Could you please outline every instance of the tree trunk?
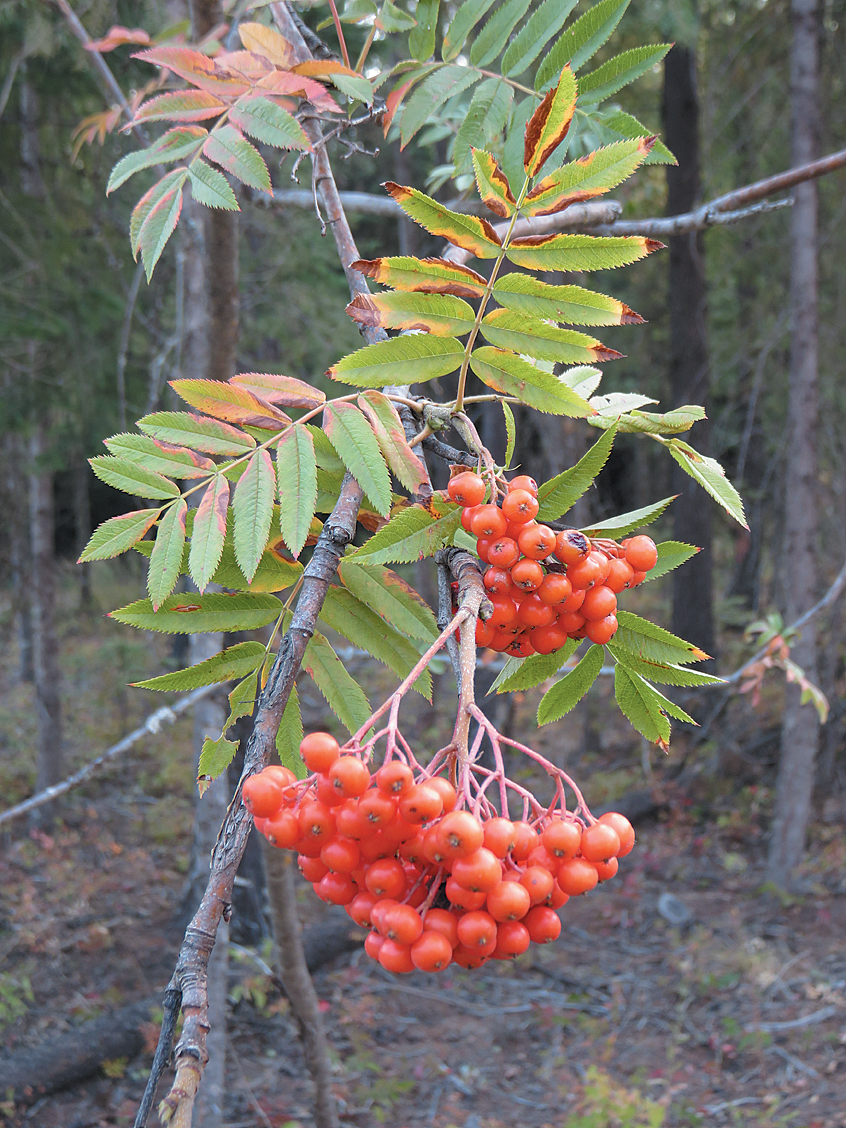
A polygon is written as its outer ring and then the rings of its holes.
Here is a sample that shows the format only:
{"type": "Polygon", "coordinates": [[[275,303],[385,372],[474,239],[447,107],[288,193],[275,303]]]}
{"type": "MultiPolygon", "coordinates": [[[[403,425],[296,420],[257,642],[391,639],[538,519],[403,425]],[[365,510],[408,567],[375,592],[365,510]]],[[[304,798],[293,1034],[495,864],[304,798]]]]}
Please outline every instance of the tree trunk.
{"type": "MultiPolygon", "coordinates": [[[[817,190],[814,180],[796,186],[791,217],[791,346],[784,526],[785,608],[787,622],[809,608],[816,599],[817,583],[816,553],[818,530],[818,513],[816,436],[818,423],[817,190]]],[[[787,685],[775,809],[770,842],[769,879],[782,889],[790,885],[804,851],[819,736],[819,721],[812,705],[801,705],[799,687],[787,685]]],[[[817,156],[819,128],[819,0],[792,0],[793,37],[791,55],[792,159],[795,166],[812,160],[817,156]]],[[[791,654],[812,681],[817,679],[817,641],[814,620],[808,622],[791,654]]]]}
{"type": "Polygon", "coordinates": [[[6,529],[8,534],[13,605],[18,638],[18,677],[23,682],[34,683],[33,636],[31,597],[31,553],[28,512],[28,481],[25,471],[24,445],[20,434],[13,432],[4,436],[6,529]]]}
{"type": "MultiPolygon", "coordinates": [[[[63,767],[59,653],[55,627],[55,582],[54,515],[52,473],[43,463],[47,447],[46,424],[39,420],[30,442],[30,515],[31,565],[31,603],[33,634],[33,649],[37,726],[37,759],[36,792],[40,791],[60,781],[63,767]]],[[[32,821],[39,826],[49,825],[53,816],[52,804],[47,804],[33,812],[32,821]]]]}
{"type": "MultiPolygon", "coordinates": [[[[707,297],[702,232],[670,237],[669,266],[670,372],[671,408],[690,403],[708,405],[710,378],[706,306],[707,297]]],[[[673,630],[710,654],[714,654],[711,507],[701,488],[678,467],[674,467],[673,492],[680,495],[672,506],[675,539],[700,546],[701,552],[673,574],[673,630]]],[[[664,140],[678,158],[678,166],[667,168],[667,215],[692,211],[700,194],[699,107],[696,88],[696,57],[693,49],[677,44],[666,57],[664,70],[663,105],[664,140]]],[[[698,422],[691,432],[691,443],[703,453],[709,453],[709,422],[698,422]]]]}

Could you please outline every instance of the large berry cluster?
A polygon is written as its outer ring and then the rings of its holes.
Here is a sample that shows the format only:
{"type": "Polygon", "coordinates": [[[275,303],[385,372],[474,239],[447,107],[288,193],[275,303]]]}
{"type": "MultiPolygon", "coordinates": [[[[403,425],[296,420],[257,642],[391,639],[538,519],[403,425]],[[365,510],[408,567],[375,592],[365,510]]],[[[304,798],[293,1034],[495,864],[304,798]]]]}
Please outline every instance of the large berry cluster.
{"type": "Polygon", "coordinates": [[[640,535],[618,543],[608,540],[591,541],[586,535],[572,528],[558,533],[535,520],[539,510],[537,482],[525,475],[511,480],[500,505],[484,502],[488,490],[480,475],[467,471],[452,477],[447,489],[452,500],[463,506],[462,526],[476,537],[479,558],[489,565],[483,579],[494,609],[490,618],[477,624],[477,644],[522,658],[534,653],[549,654],[563,646],[569,638],[587,638],[598,645],[609,642],[617,630],[617,595],[627,588],[637,586],[657,562],[657,549],[650,537],[640,535]]]}
{"type": "Polygon", "coordinates": [[[555,941],[562,927],[556,909],[616,874],[619,859],[634,846],[634,831],[625,816],[615,813],[581,819],[564,809],[562,790],[548,809],[532,801],[533,818],[514,821],[498,814],[482,791],[473,811],[462,807],[463,797],[443,775],[432,774],[439,757],[427,768],[390,758],[371,776],[364,749],[344,753],[330,733],[318,732],[305,736],[299,750],[312,775],[299,782],[289,769],[274,765],[243,781],[243,799],[259,829],[274,846],[297,851],[300,870],[324,901],[344,906],[355,923],[372,929],[365,942],[366,952],[390,972],[439,971],[451,963],[474,969],[490,958],[509,959],[527,950],[530,944],[555,941]]]}

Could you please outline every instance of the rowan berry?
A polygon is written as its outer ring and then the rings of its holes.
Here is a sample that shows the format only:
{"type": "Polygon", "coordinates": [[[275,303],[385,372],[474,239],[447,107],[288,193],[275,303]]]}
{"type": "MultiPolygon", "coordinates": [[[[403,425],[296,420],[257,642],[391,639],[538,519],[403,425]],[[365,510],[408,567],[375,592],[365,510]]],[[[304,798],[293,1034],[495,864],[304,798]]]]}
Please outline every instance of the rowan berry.
{"type": "Polygon", "coordinates": [[[562,604],[572,593],[572,585],[567,576],[557,573],[548,573],[537,590],[537,595],[543,602],[552,606],[562,604]]]}
{"type": "Polygon", "coordinates": [[[347,800],[335,812],[336,825],[337,833],[351,839],[359,840],[370,834],[372,829],[365,815],[359,808],[357,799],[347,800]]]}
{"type": "Polygon", "coordinates": [[[574,589],[570,595],[566,597],[559,606],[558,611],[569,613],[579,611],[584,601],[586,594],[586,589],[574,589]]]}
{"type": "Polygon", "coordinates": [[[464,858],[473,854],[483,846],[485,836],[481,822],[467,810],[453,810],[442,818],[436,828],[437,835],[442,845],[445,857],[453,859],[464,858]]]}
{"type": "Polygon", "coordinates": [[[457,929],[460,944],[469,949],[486,953],[491,953],[496,945],[497,933],[497,923],[488,912],[476,910],[465,913],[458,921],[457,929]]]}
{"type": "Polygon", "coordinates": [[[526,859],[533,849],[537,847],[539,840],[537,832],[531,825],[524,821],[516,821],[514,825],[515,831],[515,843],[512,849],[511,854],[515,861],[520,862],[526,859]]]}
{"type": "Polygon", "coordinates": [[[597,560],[591,554],[583,558],[580,562],[568,565],[567,576],[570,580],[573,589],[586,589],[601,581],[602,569],[597,560]]]}
{"type": "Polygon", "coordinates": [[[316,799],[328,807],[333,808],[340,807],[345,801],[345,797],[340,791],[335,788],[332,780],[327,773],[318,773],[316,779],[316,788],[313,795],[316,799]]]}
{"type": "Polygon", "coordinates": [[[292,849],[296,844],[301,834],[298,818],[293,811],[283,809],[272,817],[266,820],[262,832],[270,843],[279,848],[292,849]]]}
{"type": "Polygon", "coordinates": [[[302,836],[307,839],[320,840],[321,846],[336,833],[336,821],[333,812],[324,804],[316,800],[306,800],[300,808],[298,819],[302,836]]]}
{"type": "Polygon", "coordinates": [[[340,836],[335,836],[326,843],[321,850],[320,859],[331,871],[340,873],[351,874],[359,865],[361,857],[359,846],[354,840],[340,836]]]}
{"type": "Polygon", "coordinates": [[[370,771],[362,761],[355,756],[347,755],[338,758],[327,773],[336,792],[345,799],[359,797],[366,792],[370,784],[370,771]]]}
{"type": "Polygon", "coordinates": [[[474,950],[466,947],[461,943],[453,952],[452,962],[466,969],[477,969],[487,962],[490,957],[488,953],[474,950]]]}
{"type": "Polygon", "coordinates": [[[528,634],[523,634],[514,637],[504,651],[512,657],[526,658],[531,656],[535,651],[531,639],[528,634]]]}
{"type": "Polygon", "coordinates": [[[538,905],[530,910],[523,922],[528,931],[532,941],[540,944],[554,942],[561,934],[561,920],[553,909],[542,905],[538,905]]]}
{"type": "Polygon", "coordinates": [[[507,567],[491,566],[486,571],[483,578],[484,585],[487,591],[493,594],[503,593],[508,591],[512,586],[512,582],[510,572],[507,567]]]}
{"type": "Polygon", "coordinates": [[[403,818],[411,824],[421,824],[438,817],[443,809],[443,800],[438,790],[425,783],[415,785],[400,798],[399,809],[403,818]]]}
{"type": "Polygon", "coordinates": [[[630,853],[635,843],[635,832],[629,820],[623,815],[617,812],[607,812],[600,816],[598,821],[612,826],[620,838],[621,846],[616,856],[623,857],[630,853]]]}
{"type": "Polygon", "coordinates": [[[531,634],[531,640],[536,652],[543,654],[551,654],[566,644],[568,637],[567,631],[556,621],[546,626],[535,628],[531,634]]]}
{"type": "Polygon", "coordinates": [[[315,732],[305,736],[300,745],[300,753],[307,767],[314,772],[327,772],[339,755],[340,749],[337,741],[331,734],[324,732],[315,732]]]}
{"type": "Polygon", "coordinates": [[[405,871],[401,862],[393,856],[376,860],[366,869],[365,884],[368,889],[377,896],[397,899],[406,891],[407,881],[405,871]]]}
{"type": "Polygon", "coordinates": [[[569,895],[562,890],[556,880],[552,890],[549,896],[544,903],[546,907],[549,907],[556,911],[561,908],[570,900],[569,895]]]}
{"type": "Polygon", "coordinates": [[[484,821],[483,826],[483,844],[495,855],[502,860],[515,845],[515,830],[513,822],[501,816],[496,816],[484,821]]]}
{"type": "Polygon", "coordinates": [[[609,880],[617,874],[619,865],[617,857],[612,857],[605,861],[592,863],[597,872],[599,883],[609,880]]]}
{"type": "Polygon", "coordinates": [[[382,830],[375,831],[371,830],[366,837],[361,840],[359,844],[362,862],[369,865],[377,860],[394,857],[397,849],[395,842],[390,840],[382,830]]]}
{"type": "Polygon", "coordinates": [[[276,814],[284,804],[284,790],[282,785],[274,778],[263,771],[244,780],[242,787],[242,798],[244,804],[253,816],[268,818],[276,814]]]}
{"type": "Polygon", "coordinates": [[[379,790],[390,796],[398,796],[407,792],[414,785],[414,775],[412,769],[407,765],[396,759],[383,765],[375,774],[375,781],[379,790]]]}
{"type": "MultiPolygon", "coordinates": [[[[491,595],[490,600],[493,610],[486,622],[493,627],[500,627],[512,622],[517,618],[517,606],[513,598],[508,595],[491,595]]],[[[516,567],[520,567],[519,563],[516,567]]]]}
{"type": "Polygon", "coordinates": [[[376,902],[376,896],[369,891],[363,890],[357,894],[349,904],[345,906],[345,910],[352,920],[361,927],[371,927],[371,912],[376,902]]]}
{"type": "Polygon", "coordinates": [[[457,928],[458,918],[455,914],[443,909],[431,908],[427,912],[424,919],[424,930],[437,932],[446,938],[450,944],[451,948],[457,947],[459,943],[457,928]]]}
{"type": "Polygon", "coordinates": [[[314,886],[315,891],[320,898],[328,903],[340,905],[347,905],[353,900],[357,892],[357,888],[349,875],[330,871],[314,886]]]}
{"type": "Polygon", "coordinates": [[[451,811],[455,808],[457,801],[457,793],[451,782],[442,776],[435,776],[425,780],[425,785],[430,788],[434,788],[440,795],[443,803],[443,813],[447,813],[451,811]]]}
{"type": "Polygon", "coordinates": [[[626,560],[636,572],[648,572],[657,564],[658,555],[656,545],[652,539],[645,535],[638,535],[630,539],[626,546],[626,560]]]}
{"type": "Polygon", "coordinates": [[[545,525],[535,525],[526,529],[518,538],[519,549],[528,559],[539,560],[544,559],[552,553],[556,543],[556,534],[545,525]]]}
{"type": "Polygon", "coordinates": [[[602,619],[586,622],[585,627],[585,635],[593,642],[599,645],[603,645],[610,641],[618,629],[618,622],[615,614],[612,613],[602,619]]]}
{"type": "Polygon", "coordinates": [[[516,490],[525,490],[536,497],[538,493],[538,484],[535,479],[527,475],[518,475],[508,483],[508,489],[509,493],[516,490]]]}
{"type": "Polygon", "coordinates": [[[371,910],[371,919],[374,927],[381,932],[384,921],[384,915],[388,912],[390,908],[401,904],[394,898],[387,897],[383,898],[377,896],[376,900],[371,910]]]}
{"type": "Polygon", "coordinates": [[[505,959],[512,959],[526,951],[530,945],[531,939],[529,931],[521,921],[513,920],[498,924],[495,948],[492,954],[492,958],[505,959]]]}
{"type": "Polygon", "coordinates": [[[640,585],[646,577],[646,571],[635,571],[628,586],[630,589],[640,585]]]}
{"type": "Polygon", "coordinates": [[[391,939],[385,939],[379,949],[378,956],[378,961],[382,967],[391,972],[398,974],[408,973],[414,970],[414,964],[411,959],[410,946],[401,944],[391,939]]]}
{"type": "Polygon", "coordinates": [[[601,862],[617,855],[621,847],[620,839],[611,824],[598,822],[582,830],[580,850],[582,856],[589,862],[601,862]]]}
{"type": "Polygon", "coordinates": [[[453,947],[445,936],[435,930],[425,930],[417,941],[412,944],[410,952],[411,960],[417,969],[426,972],[438,972],[450,964],[453,954],[453,947]]]}
{"type": "Polygon", "coordinates": [[[447,898],[450,903],[466,910],[479,910],[485,904],[487,895],[486,891],[473,891],[458,884],[454,877],[450,876],[447,880],[444,887],[447,898]]]}
{"type": "Polygon", "coordinates": [[[586,558],[590,550],[590,542],[584,534],[573,529],[569,529],[557,533],[554,553],[557,559],[569,566],[578,563],[586,558]]]}
{"type": "Polygon", "coordinates": [[[544,577],[543,567],[534,559],[525,559],[517,562],[511,569],[511,578],[514,586],[528,592],[533,592],[542,584],[544,577]]]}
{"type": "Polygon", "coordinates": [[[563,612],[558,615],[557,625],[566,631],[570,636],[574,636],[584,625],[586,621],[580,612],[563,612]]]}
{"type": "Polygon", "coordinates": [[[523,525],[534,520],[539,510],[539,506],[536,496],[527,490],[517,489],[511,489],[503,501],[502,508],[503,515],[511,522],[518,525],[523,525]]]}
{"type": "Polygon", "coordinates": [[[300,854],[297,859],[298,867],[305,880],[312,884],[319,882],[329,871],[329,867],[323,863],[319,857],[310,857],[300,854]]]}
{"type": "Polygon", "coordinates": [[[598,550],[592,550],[588,558],[594,560],[600,570],[599,577],[596,584],[604,584],[610,571],[611,559],[605,553],[598,550]]]}
{"type": "Polygon", "coordinates": [[[531,905],[537,905],[546,901],[553,889],[555,883],[553,875],[547,868],[539,865],[529,865],[520,877],[520,884],[525,887],[529,894],[531,905]]]}
{"type": "Polygon", "coordinates": [[[517,620],[525,626],[536,627],[550,626],[555,620],[557,612],[554,608],[540,599],[538,593],[532,593],[523,600],[517,609],[517,620]]]}
{"type": "Polygon", "coordinates": [[[371,829],[387,825],[395,818],[397,810],[397,803],[395,799],[378,789],[370,789],[360,798],[358,808],[359,812],[366,820],[371,829]]]}
{"type": "Polygon", "coordinates": [[[423,836],[422,845],[422,853],[425,860],[429,863],[436,866],[442,866],[447,859],[447,847],[441,835],[440,825],[436,823],[429,828],[423,836]]]}
{"type": "Polygon", "coordinates": [[[491,565],[505,569],[510,568],[520,558],[520,551],[517,541],[504,535],[495,539],[488,550],[487,555],[491,565]]]}
{"type": "Polygon", "coordinates": [[[471,522],[471,530],[478,538],[501,537],[506,533],[507,520],[500,509],[494,504],[489,504],[479,506],[471,522]]]}
{"type": "Polygon", "coordinates": [[[579,895],[593,889],[598,882],[598,876],[596,870],[592,864],[584,858],[576,857],[565,860],[558,869],[557,882],[561,890],[568,895],[579,895]]]}
{"type": "Polygon", "coordinates": [[[603,619],[615,612],[617,607],[617,597],[605,584],[598,584],[586,592],[580,611],[586,620],[598,620],[603,619]]]}
{"type": "Polygon", "coordinates": [[[605,581],[610,590],[617,594],[629,587],[634,574],[634,570],[627,560],[618,558],[611,561],[608,576],[605,581]]]}
{"type": "Polygon", "coordinates": [[[483,501],[487,491],[484,481],[479,475],[472,472],[462,472],[451,478],[448,484],[447,491],[450,498],[459,505],[470,507],[478,505],[483,501]]]}
{"type": "Polygon", "coordinates": [[[531,905],[531,897],[528,889],[522,883],[500,881],[487,895],[486,906],[487,910],[494,919],[499,922],[522,919],[528,911],[531,905]]]}
{"type": "Polygon", "coordinates": [[[512,630],[504,629],[497,629],[487,647],[498,652],[504,652],[513,642],[516,633],[512,630]]]}
{"type": "Polygon", "coordinates": [[[475,641],[477,646],[484,648],[490,647],[496,633],[496,628],[484,620],[478,619],[476,623],[475,632],[475,641]]]}
{"type": "Polygon", "coordinates": [[[376,931],[372,931],[366,936],[364,944],[364,949],[367,955],[374,960],[378,961],[380,950],[386,940],[376,931]]]}
{"type": "Polygon", "coordinates": [[[541,841],[546,850],[559,861],[574,857],[579,851],[582,835],[582,827],[574,821],[556,818],[548,824],[541,835],[541,841]]]}
{"type": "Polygon", "coordinates": [[[423,921],[418,912],[408,904],[397,904],[386,911],[382,916],[382,925],[380,930],[387,938],[395,940],[399,943],[411,945],[419,938],[423,931],[423,921]]]}
{"type": "Polygon", "coordinates": [[[478,509],[478,506],[463,508],[461,518],[461,524],[464,530],[469,533],[472,532],[471,526],[473,517],[478,509]]]}
{"type": "Polygon", "coordinates": [[[460,885],[472,891],[488,893],[502,879],[502,866],[500,860],[489,850],[483,846],[469,854],[459,857],[454,862],[452,868],[452,878],[460,885]]]}
{"type": "Polygon", "coordinates": [[[298,781],[296,775],[288,768],[281,765],[270,765],[265,768],[261,774],[266,775],[270,778],[274,779],[283,787],[283,802],[292,803],[296,801],[296,788],[298,781]]]}

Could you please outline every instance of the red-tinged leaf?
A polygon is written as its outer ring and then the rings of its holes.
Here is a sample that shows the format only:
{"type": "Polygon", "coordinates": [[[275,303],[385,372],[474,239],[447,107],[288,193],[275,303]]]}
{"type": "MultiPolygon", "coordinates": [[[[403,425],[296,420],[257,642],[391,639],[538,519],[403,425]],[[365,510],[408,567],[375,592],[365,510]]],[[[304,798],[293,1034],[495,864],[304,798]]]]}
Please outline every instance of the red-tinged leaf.
{"type": "Polygon", "coordinates": [[[621,358],[622,354],[605,346],[596,339],[577,331],[559,328],[529,315],[504,309],[496,309],[485,315],[481,325],[481,332],[490,343],[498,347],[539,359],[568,364],[593,364],[621,358]]]}
{"type": "Polygon", "coordinates": [[[144,509],[123,514],[106,521],[96,529],[79,558],[78,564],[93,560],[111,559],[126,551],[142,539],[155,522],[160,511],[156,509],[144,509]]]}
{"type": "Polygon", "coordinates": [[[344,585],[355,597],[404,634],[428,644],[433,641],[438,632],[434,614],[429,606],[417,592],[394,572],[381,565],[365,566],[348,558],[341,561],[338,573],[344,585]]]}
{"type": "Polygon", "coordinates": [[[179,168],[168,173],[141,197],[132,212],[130,220],[130,239],[133,256],[137,259],[141,227],[155,205],[171,188],[176,183],[183,185],[187,175],[186,170],[179,168]]]}
{"type": "Polygon", "coordinates": [[[615,325],[644,324],[643,318],[617,299],[573,285],[558,286],[545,283],[527,274],[511,272],[498,279],[494,288],[494,296],[499,304],[509,309],[565,324],[596,325],[615,325]]]}
{"type": "Polygon", "coordinates": [[[291,423],[291,419],[281,411],[246,388],[228,382],[209,380],[182,379],[171,381],[170,385],[185,402],[211,416],[231,423],[275,430],[280,430],[291,423]]]}
{"type": "Polygon", "coordinates": [[[182,186],[187,176],[187,168],[172,183],[153,205],[144,219],[138,234],[138,243],[148,283],[163,251],[178,222],[181,212],[183,199],[182,186]]]}
{"type": "Polygon", "coordinates": [[[253,52],[269,60],[277,66],[287,70],[298,60],[294,47],[277,31],[265,25],[253,22],[245,22],[238,25],[238,33],[242,43],[246,50],[253,52]]]}
{"type": "Polygon", "coordinates": [[[418,190],[388,181],[382,186],[410,217],[433,235],[444,238],[455,245],[467,250],[479,258],[495,258],[501,252],[501,243],[492,225],[486,220],[453,211],[418,190]]]}
{"type": "Polygon", "coordinates": [[[409,445],[398,413],[386,396],[376,390],[369,390],[359,397],[358,404],[369,420],[380,447],[389,467],[396,477],[412,494],[429,485],[425,466],[409,445]]]}
{"type": "Polygon", "coordinates": [[[323,416],[324,430],[344,464],[371,500],[382,517],[388,517],[391,505],[391,494],[390,481],[386,465],[372,428],[364,414],[351,403],[335,402],[326,405],[323,416]]]}
{"type": "Polygon", "coordinates": [[[194,85],[214,94],[236,97],[247,92],[250,88],[249,82],[240,74],[220,66],[215,61],[195,50],[183,47],[157,47],[150,50],[137,53],[133,57],[170,70],[194,85]]]}
{"type": "Polygon", "coordinates": [[[317,474],[314,444],[311,434],[306,427],[294,425],[280,440],[277,446],[276,467],[280,510],[279,523],[284,540],[294,557],[298,557],[307,540],[317,501],[317,474]]]}
{"type": "Polygon", "coordinates": [[[397,84],[387,97],[382,119],[383,136],[387,137],[392,121],[405,95],[424,75],[418,74],[397,84]]]}
{"type": "Polygon", "coordinates": [[[633,263],[656,251],[664,248],[664,244],[649,238],[634,236],[599,237],[575,234],[558,234],[522,237],[512,240],[507,251],[507,258],[516,265],[537,271],[588,271],[615,268],[633,263]]]}
{"type": "Polygon", "coordinates": [[[164,601],[172,592],[180,573],[186,530],[187,504],[183,497],[166,510],[159,524],[155,541],[148,568],[147,587],[154,611],[157,611],[164,601]]]}
{"type": "Polygon", "coordinates": [[[157,412],[144,417],[136,423],[140,430],[163,442],[178,445],[189,445],[195,450],[214,455],[229,456],[238,456],[256,448],[255,439],[241,430],[217,420],[184,412],[157,412]]]}
{"type": "Polygon", "coordinates": [[[259,449],[250,457],[246,470],[240,478],[236,487],[233,506],[234,516],[234,544],[236,559],[247,580],[251,580],[255,574],[268,540],[273,512],[273,502],[276,485],[274,466],[267,450],[259,449]]]}
{"type": "Polygon", "coordinates": [[[223,474],[217,474],[205,491],[194,518],[189,557],[189,573],[200,591],[204,591],[218,567],[223,549],[226,530],[230,487],[223,474]]]}
{"type": "Polygon", "coordinates": [[[273,191],[267,167],[260,153],[240,131],[233,126],[226,124],[215,129],[210,135],[203,148],[204,155],[231,173],[248,186],[267,192],[273,191]]]}
{"type": "Polygon", "coordinates": [[[126,126],[124,130],[130,130],[135,123],[156,121],[171,121],[190,122],[204,120],[218,116],[226,109],[226,103],[203,90],[181,90],[162,94],[151,99],[139,108],[132,122],[126,126]]]}
{"type": "Polygon", "coordinates": [[[110,194],[136,173],[159,164],[167,164],[194,156],[208,134],[202,126],[182,125],[168,131],[148,148],[129,152],[115,165],[110,174],[105,193],[110,194]]]}
{"type": "Polygon", "coordinates": [[[566,66],[562,71],[558,84],[548,92],[527,123],[525,132],[524,153],[524,169],[530,177],[536,174],[567,134],[575,109],[577,94],[576,80],[570,67],[566,66]]]}
{"type": "Polygon", "coordinates": [[[301,97],[307,100],[317,108],[333,112],[339,112],[339,106],[329,91],[320,83],[304,76],[285,71],[275,70],[256,84],[258,88],[276,95],[301,97]]]}
{"type": "Polygon", "coordinates": [[[358,323],[366,326],[408,330],[421,330],[435,336],[450,337],[467,334],[473,329],[475,318],[473,308],[461,299],[451,295],[419,294],[396,292],[383,294],[358,294],[346,308],[347,314],[358,323]]]}
{"type": "Polygon", "coordinates": [[[193,199],[207,207],[232,211],[240,211],[236,197],[224,174],[198,157],[192,160],[189,170],[193,199]]]}
{"type": "Polygon", "coordinates": [[[287,407],[309,409],[320,406],[327,399],[323,392],[298,379],[284,375],[268,373],[243,373],[231,378],[229,383],[239,387],[244,388],[268,403],[281,404],[287,407]]]}
{"type": "Polygon", "coordinates": [[[505,173],[492,155],[484,150],[471,148],[476,184],[483,203],[496,215],[507,219],[513,214],[516,206],[516,201],[505,173]]]}
{"type": "Polygon", "coordinates": [[[230,120],[254,138],[276,148],[288,150],[293,149],[310,152],[312,148],[311,143],[297,120],[284,109],[265,97],[256,96],[239,100],[230,112],[230,120]]]}
{"type": "Polygon", "coordinates": [[[150,44],[150,35],[143,29],[139,28],[129,29],[119,25],[113,25],[109,30],[106,36],[97,40],[92,40],[84,45],[87,50],[101,54],[109,52],[120,46],[127,44],[150,44]]]}
{"type": "Polygon", "coordinates": [[[573,204],[594,198],[611,190],[631,175],[648,156],[655,142],[656,137],[645,137],[616,143],[594,151],[579,159],[564,165],[538,183],[527,196],[521,211],[528,216],[550,215],[561,211],[573,204]]]}
{"type": "Polygon", "coordinates": [[[249,51],[242,50],[230,52],[223,52],[215,56],[215,60],[218,65],[232,71],[236,72],[249,80],[252,85],[273,72],[274,68],[272,63],[258,54],[249,51]]]}
{"type": "Polygon", "coordinates": [[[159,442],[143,434],[126,433],[110,437],[103,442],[112,454],[138,463],[148,469],[172,478],[185,479],[202,478],[215,471],[215,464],[210,460],[184,447],[159,442]]]}
{"type": "Polygon", "coordinates": [[[486,287],[486,279],[480,274],[468,267],[459,265],[440,258],[427,258],[421,259],[405,256],[379,258],[375,260],[357,260],[351,264],[354,269],[385,286],[389,286],[396,290],[412,292],[450,294],[465,298],[482,298],[486,287]]]}

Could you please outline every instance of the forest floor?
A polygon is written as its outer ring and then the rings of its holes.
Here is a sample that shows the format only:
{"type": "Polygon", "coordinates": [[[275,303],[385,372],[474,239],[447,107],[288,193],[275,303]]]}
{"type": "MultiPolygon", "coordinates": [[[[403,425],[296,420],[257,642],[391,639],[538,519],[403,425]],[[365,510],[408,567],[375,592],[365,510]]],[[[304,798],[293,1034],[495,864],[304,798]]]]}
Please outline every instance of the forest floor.
{"type": "MultiPolygon", "coordinates": [[[[813,831],[803,895],[779,898],[762,883],[772,770],[760,736],[769,721],[743,701],[715,741],[687,754],[689,764],[714,768],[715,746],[735,775],[689,771],[684,789],[668,780],[685,742],[663,764],[650,763],[630,731],[616,720],[601,689],[592,705],[530,738],[583,781],[589,802],[601,804],[633,788],[651,787],[661,798],[661,816],[638,827],[638,843],[614,881],[564,907],[562,938],[509,964],[489,963],[479,970],[391,977],[357,949],[319,970],[315,978],[331,1045],[342,1122],[357,1128],[612,1128],[748,1125],[763,1128],[846,1128],[846,855],[842,804],[829,798],[813,831]]],[[[49,834],[19,823],[3,829],[0,863],[0,1054],[32,1047],[126,1003],[161,996],[181,938],[175,923],[191,848],[192,791],[189,718],[137,745],[108,771],[65,797],[49,834]]],[[[310,1128],[309,1089],[288,1004],[256,961],[270,953],[232,948],[226,1119],[227,1128],[310,1128]]],[[[124,684],[161,670],[168,652],[161,637],[118,631],[98,615],[68,615],[62,640],[68,768],[79,766],[140,721],[161,701],[124,684]]],[[[132,1125],[161,1018],[152,1008],[143,1052],[135,1059],[106,1061],[97,1077],[22,1111],[0,1104],[0,1122],[38,1128],[100,1128],[132,1125]]],[[[10,804],[31,792],[34,725],[31,689],[17,681],[9,616],[0,611],[0,792],[10,804]]],[[[409,732],[430,737],[442,720],[421,701],[409,706],[409,732]]],[[[113,607],[126,592],[127,576],[103,571],[97,600],[113,607]]],[[[531,732],[536,698],[526,694],[510,720],[515,732],[531,732]]],[[[304,886],[300,892],[304,920],[311,924],[330,911],[304,886]]],[[[323,713],[305,691],[303,701],[315,724],[323,713]]]]}

